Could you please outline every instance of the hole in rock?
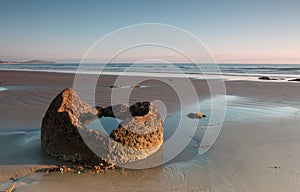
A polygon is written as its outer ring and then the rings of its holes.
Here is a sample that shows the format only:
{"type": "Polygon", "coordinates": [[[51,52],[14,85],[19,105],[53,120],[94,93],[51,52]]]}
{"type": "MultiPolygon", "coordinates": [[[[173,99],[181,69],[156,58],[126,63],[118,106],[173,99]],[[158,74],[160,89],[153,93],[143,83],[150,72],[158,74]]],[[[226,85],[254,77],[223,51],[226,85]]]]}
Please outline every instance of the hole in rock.
{"type": "Polygon", "coordinates": [[[99,119],[97,119],[95,120],[86,126],[86,128],[90,129],[103,131],[108,135],[110,135],[111,131],[117,129],[120,122],[121,121],[115,118],[109,117],[103,117],[99,119]]]}

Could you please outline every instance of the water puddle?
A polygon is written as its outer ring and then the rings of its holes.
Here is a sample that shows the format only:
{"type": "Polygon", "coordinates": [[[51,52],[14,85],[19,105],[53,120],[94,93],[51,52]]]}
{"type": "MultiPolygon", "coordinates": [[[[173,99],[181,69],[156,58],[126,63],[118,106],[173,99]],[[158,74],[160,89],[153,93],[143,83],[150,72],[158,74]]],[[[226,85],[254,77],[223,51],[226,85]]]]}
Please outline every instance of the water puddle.
{"type": "Polygon", "coordinates": [[[131,89],[138,88],[145,88],[150,86],[142,85],[121,85],[123,86],[119,85],[112,85],[107,87],[112,88],[120,88],[124,89],[133,88],[131,89]]]}
{"type": "Polygon", "coordinates": [[[8,88],[2,87],[0,87],[0,91],[6,91],[7,89],[8,88]]]}
{"type": "MultiPolygon", "coordinates": [[[[184,127],[185,134],[193,136],[195,129],[203,134],[205,131],[199,131],[199,128],[203,130],[220,126],[225,122],[232,121],[270,121],[282,118],[299,116],[300,112],[300,108],[281,103],[276,102],[263,101],[255,98],[251,98],[228,95],[221,95],[206,99],[199,102],[199,107],[195,105],[187,106],[182,110],[176,113],[168,114],[164,122],[164,139],[167,140],[172,137],[178,128],[179,127],[184,127]],[[201,112],[205,114],[207,117],[199,119],[193,119],[186,116],[190,113],[195,113],[199,112],[199,108],[201,112]],[[212,115],[217,115],[217,118],[212,118],[212,115]]],[[[117,119],[109,117],[103,117],[105,118],[98,119],[89,124],[86,128],[104,131],[109,135],[112,130],[116,129],[121,121],[117,119]]]]}
{"type": "MultiPolygon", "coordinates": [[[[300,111],[300,105],[297,107],[284,103],[267,101],[263,101],[255,98],[251,98],[228,95],[220,95],[215,97],[206,99],[199,102],[199,106],[195,105],[187,106],[180,111],[171,115],[169,113],[164,123],[164,140],[165,142],[172,138],[178,129],[182,129],[181,138],[179,139],[185,139],[184,135],[190,137],[191,139],[186,148],[175,158],[170,162],[183,162],[191,159],[201,151],[206,152],[211,146],[217,137],[219,132],[221,129],[224,122],[231,122],[233,123],[239,121],[257,122],[276,121],[283,118],[299,117],[300,111]],[[201,112],[208,117],[197,119],[189,118],[188,113],[197,113],[201,112]]],[[[182,140],[178,140],[178,142],[182,142],[182,140]]]]}
{"type": "Polygon", "coordinates": [[[288,117],[296,117],[300,113],[300,109],[297,107],[290,106],[286,104],[263,101],[254,98],[250,98],[228,95],[224,95],[220,96],[217,96],[213,98],[209,98],[199,102],[199,107],[196,105],[198,104],[185,107],[182,111],[172,114],[168,114],[168,115],[164,123],[165,133],[165,139],[169,139],[173,135],[177,128],[180,122],[184,126],[188,129],[194,122],[198,122],[197,129],[204,129],[212,127],[219,126],[225,122],[230,121],[266,121],[288,117]],[[197,119],[189,118],[187,114],[193,113],[197,113],[201,111],[208,117],[197,119]],[[215,115],[219,117],[212,119],[212,115],[215,115]],[[215,104],[213,107],[213,101],[215,104]]]}
{"type": "MultiPolygon", "coordinates": [[[[284,103],[261,100],[254,98],[243,97],[228,95],[220,95],[215,97],[209,98],[201,101],[195,105],[186,106],[180,111],[171,114],[167,114],[164,124],[164,153],[168,153],[168,150],[181,151],[171,162],[183,162],[192,159],[201,149],[205,153],[211,146],[218,135],[218,133],[221,129],[224,122],[250,121],[255,122],[275,121],[282,118],[297,117],[300,113],[300,108],[284,103]],[[206,117],[198,119],[188,117],[188,113],[197,113],[202,112],[206,117]]],[[[114,118],[107,117],[98,119],[88,125],[86,128],[104,131],[108,136],[112,130],[117,129],[120,122],[121,121],[114,118]]]]}
{"type": "MultiPolygon", "coordinates": [[[[216,98],[211,98],[204,100],[199,103],[201,110],[209,116],[213,110],[219,110],[211,108],[213,102],[216,100],[226,101],[225,110],[225,117],[224,121],[232,121],[230,120],[239,121],[250,121],[257,120],[261,121],[291,117],[296,117],[300,111],[300,108],[291,105],[286,103],[284,103],[261,100],[254,98],[243,97],[230,95],[223,95],[219,96],[214,97],[216,98]]],[[[184,110],[193,110],[193,107],[184,110]]]]}
{"type": "Polygon", "coordinates": [[[86,128],[95,130],[99,130],[104,132],[108,135],[110,135],[111,131],[117,129],[119,124],[122,121],[111,117],[103,117],[99,119],[97,119],[95,120],[86,126],[86,128]]]}

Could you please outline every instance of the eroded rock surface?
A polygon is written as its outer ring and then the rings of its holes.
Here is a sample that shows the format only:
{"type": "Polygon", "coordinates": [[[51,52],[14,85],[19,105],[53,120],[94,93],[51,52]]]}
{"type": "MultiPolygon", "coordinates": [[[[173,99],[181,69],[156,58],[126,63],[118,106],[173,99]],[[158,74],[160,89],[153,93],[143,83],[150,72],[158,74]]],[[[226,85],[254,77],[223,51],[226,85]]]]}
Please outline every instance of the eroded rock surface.
{"type": "Polygon", "coordinates": [[[110,137],[116,141],[122,143],[124,146],[139,149],[151,149],[159,147],[163,142],[163,127],[161,118],[159,113],[157,109],[153,103],[147,102],[140,102],[135,104],[130,107],[130,112],[133,117],[131,118],[127,118],[122,122],[120,123],[119,128],[111,132],[110,137]]]}
{"type": "Polygon", "coordinates": [[[98,118],[99,111],[81,100],[75,92],[72,89],[68,88],[62,92],[53,100],[48,109],[42,121],[41,132],[41,141],[42,147],[45,151],[51,155],[59,157],[65,160],[69,160],[78,163],[99,163],[104,161],[98,158],[87,146],[81,137],[78,129],[98,118]]]}
{"type": "Polygon", "coordinates": [[[61,158],[65,160],[83,164],[114,163],[112,164],[128,163],[143,159],[158,151],[163,142],[163,126],[161,117],[156,107],[150,102],[140,102],[130,106],[122,104],[110,106],[104,108],[100,107],[94,107],[81,100],[77,94],[70,88],[67,88],[58,95],[51,103],[42,121],[41,136],[42,148],[49,154],[61,158]],[[111,132],[110,137],[101,131],[88,129],[86,127],[89,123],[101,117],[114,117],[122,120],[117,129],[111,132]]]}

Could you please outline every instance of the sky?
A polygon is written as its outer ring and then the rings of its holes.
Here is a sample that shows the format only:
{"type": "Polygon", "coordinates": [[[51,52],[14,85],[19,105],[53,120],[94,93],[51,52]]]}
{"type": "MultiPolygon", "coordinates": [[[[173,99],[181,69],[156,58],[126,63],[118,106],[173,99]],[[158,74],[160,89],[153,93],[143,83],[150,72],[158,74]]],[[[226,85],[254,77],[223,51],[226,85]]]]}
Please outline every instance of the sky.
{"type": "MultiPolygon", "coordinates": [[[[191,0],[187,1],[181,0],[128,0],[94,1],[90,0],[82,1],[72,0],[68,1],[52,0],[0,0],[0,60],[23,60],[34,59],[53,60],[57,62],[76,62],[80,60],[91,46],[100,38],[120,28],[141,23],[160,23],[175,26],[189,32],[199,39],[209,50],[218,63],[300,63],[300,0],[254,0],[250,1],[236,0],[191,0]]],[[[175,55],[167,55],[167,52],[141,48],[137,51],[132,51],[118,57],[115,62],[129,62],[143,59],[144,55],[158,59],[167,58],[172,62],[184,62],[181,57],[175,55]]],[[[115,38],[106,48],[103,52],[93,56],[94,61],[101,62],[107,59],[115,50],[113,46],[118,44],[118,38],[115,38]]],[[[184,48],[197,49],[189,43],[177,38],[174,34],[169,34],[169,38],[178,43],[178,49],[184,48]]],[[[130,34],[127,38],[133,41],[137,38],[135,34],[130,34]]],[[[193,50],[191,57],[198,56],[197,50],[193,50]]],[[[164,34],[155,34],[161,39],[164,34]]]]}

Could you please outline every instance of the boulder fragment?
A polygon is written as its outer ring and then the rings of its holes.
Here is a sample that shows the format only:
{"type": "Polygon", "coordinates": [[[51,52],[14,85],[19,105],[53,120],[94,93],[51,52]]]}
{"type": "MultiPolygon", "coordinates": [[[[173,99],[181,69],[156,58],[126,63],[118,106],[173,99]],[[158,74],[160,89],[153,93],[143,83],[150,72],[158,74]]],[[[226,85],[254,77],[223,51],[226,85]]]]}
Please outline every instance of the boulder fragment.
{"type": "Polygon", "coordinates": [[[133,118],[128,118],[120,123],[119,127],[111,132],[110,137],[116,141],[122,143],[123,146],[139,149],[154,149],[160,146],[163,142],[163,127],[161,118],[158,111],[153,103],[147,102],[138,102],[130,107],[130,112],[133,118]]]}
{"type": "Polygon", "coordinates": [[[158,151],[163,143],[163,126],[161,117],[156,107],[150,102],[140,102],[130,106],[122,104],[110,106],[104,108],[100,107],[94,107],[81,100],[75,91],[68,87],[60,93],[51,103],[42,121],[41,134],[41,142],[43,150],[49,154],[65,160],[81,164],[96,164],[111,163],[116,164],[129,163],[144,159],[158,151]],[[88,124],[97,119],[104,117],[112,117],[122,120],[116,130],[112,131],[110,135],[98,130],[94,130],[86,128],[88,124]]]}

